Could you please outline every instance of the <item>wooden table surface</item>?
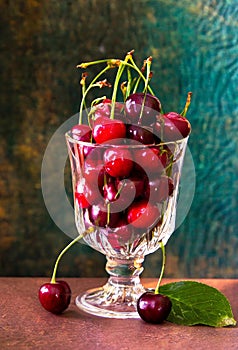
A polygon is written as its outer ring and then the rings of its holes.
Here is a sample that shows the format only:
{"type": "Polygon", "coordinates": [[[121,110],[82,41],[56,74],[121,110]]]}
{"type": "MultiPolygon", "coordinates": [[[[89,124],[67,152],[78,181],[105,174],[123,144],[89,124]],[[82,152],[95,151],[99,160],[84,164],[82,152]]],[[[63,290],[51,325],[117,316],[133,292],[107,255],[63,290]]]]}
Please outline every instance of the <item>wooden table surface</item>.
{"type": "MultiPolygon", "coordinates": [[[[59,316],[49,313],[42,308],[38,300],[38,290],[41,284],[49,280],[46,278],[0,278],[0,350],[11,349],[21,350],[30,349],[65,349],[70,350],[79,349],[92,350],[97,349],[124,350],[133,349],[138,350],[143,349],[147,350],[166,349],[194,349],[218,350],[223,349],[238,349],[238,327],[215,328],[204,326],[181,326],[166,322],[160,325],[147,324],[140,319],[112,319],[93,316],[84,313],[75,306],[74,299],[78,293],[90,288],[103,285],[106,280],[98,278],[64,278],[71,286],[73,295],[69,309],[59,316]]],[[[207,280],[196,280],[205,283],[218,289],[225,294],[231,304],[235,319],[238,320],[238,280],[206,279],[207,280]]],[[[157,280],[149,279],[142,279],[143,284],[147,287],[155,287],[157,280]]],[[[164,279],[163,283],[167,283],[176,280],[164,279]]]]}

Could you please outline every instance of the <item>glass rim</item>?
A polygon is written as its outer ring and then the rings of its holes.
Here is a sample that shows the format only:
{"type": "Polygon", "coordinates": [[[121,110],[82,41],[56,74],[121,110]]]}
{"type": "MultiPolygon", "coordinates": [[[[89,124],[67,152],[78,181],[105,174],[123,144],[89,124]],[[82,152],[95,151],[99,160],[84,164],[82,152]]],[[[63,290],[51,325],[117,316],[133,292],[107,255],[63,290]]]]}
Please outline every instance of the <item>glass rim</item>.
{"type": "MultiPolygon", "coordinates": [[[[190,133],[185,137],[175,141],[171,141],[156,143],[148,144],[144,144],[138,141],[132,140],[136,144],[130,143],[132,144],[112,143],[106,143],[108,142],[102,143],[94,143],[83,141],[77,140],[71,136],[71,130],[70,130],[65,133],[66,140],[67,139],[72,143],[83,145],[87,147],[106,147],[127,148],[156,147],[160,147],[165,146],[182,144],[189,139],[190,133]]],[[[120,138],[116,139],[114,140],[120,140],[120,138]]]]}

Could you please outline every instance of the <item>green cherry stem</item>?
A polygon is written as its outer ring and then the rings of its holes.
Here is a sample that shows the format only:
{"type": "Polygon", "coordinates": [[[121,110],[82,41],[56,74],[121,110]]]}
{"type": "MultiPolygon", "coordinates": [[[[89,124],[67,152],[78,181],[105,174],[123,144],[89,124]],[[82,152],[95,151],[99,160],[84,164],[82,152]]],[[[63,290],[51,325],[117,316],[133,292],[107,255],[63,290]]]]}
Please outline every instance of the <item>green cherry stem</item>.
{"type": "Polygon", "coordinates": [[[142,104],[139,118],[138,123],[139,124],[143,123],[142,122],[142,118],[145,104],[147,91],[148,90],[150,77],[151,69],[152,57],[149,57],[146,61],[146,77],[144,89],[143,94],[144,92],[144,96],[142,104]]]}
{"type": "Polygon", "coordinates": [[[126,92],[125,101],[126,99],[129,95],[130,95],[132,86],[132,79],[131,72],[129,68],[130,67],[127,67],[127,71],[128,83],[126,92]]]}
{"type": "Polygon", "coordinates": [[[111,109],[110,118],[113,119],[114,119],[115,106],[117,94],[118,87],[122,73],[123,73],[125,66],[124,61],[121,61],[118,69],[117,74],[115,78],[114,86],[111,101],[111,109]]]}
{"type": "Polygon", "coordinates": [[[62,257],[68,250],[68,249],[81,239],[87,234],[91,232],[92,232],[93,228],[90,228],[84,232],[71,241],[60,253],[57,258],[55,263],[51,279],[51,283],[56,283],[56,275],[59,262],[62,257]]]}
{"type": "Polygon", "coordinates": [[[107,63],[107,65],[111,68],[118,65],[118,61],[121,61],[118,59],[101,59],[103,60],[98,60],[90,62],[84,62],[76,66],[76,68],[84,68],[84,69],[90,66],[99,64],[103,63],[107,63]]]}
{"type": "MultiPolygon", "coordinates": [[[[112,96],[111,101],[111,109],[110,118],[113,119],[114,119],[115,106],[117,94],[118,86],[123,72],[127,64],[129,59],[131,59],[132,55],[132,52],[128,52],[124,60],[120,60],[120,62],[114,84],[112,96]]],[[[116,61],[118,61],[117,59],[116,61]]],[[[128,75],[128,72],[127,73],[128,75]]]]}
{"type": "Polygon", "coordinates": [[[160,245],[162,253],[162,265],[160,274],[159,279],[157,285],[155,289],[155,294],[159,294],[159,289],[161,282],[164,272],[166,259],[165,247],[162,241],[160,241],[160,245]]]}
{"type": "Polygon", "coordinates": [[[186,101],[185,106],[183,110],[180,114],[181,116],[185,117],[188,109],[191,102],[192,92],[188,92],[186,101]]]}
{"type": "Polygon", "coordinates": [[[147,93],[149,83],[151,71],[152,57],[150,56],[146,61],[146,78],[144,90],[144,93],[147,93]]]}
{"type": "MultiPolygon", "coordinates": [[[[85,101],[86,96],[90,89],[94,86],[95,82],[99,79],[99,77],[103,74],[108,70],[111,69],[111,66],[107,65],[102,71],[100,71],[92,81],[89,86],[85,90],[83,95],[82,98],[79,111],[79,124],[82,124],[83,109],[85,101]]],[[[80,64],[79,66],[76,67],[80,67],[80,64]]]]}
{"type": "MultiPolygon", "coordinates": [[[[146,78],[139,68],[138,67],[134,61],[132,57],[130,57],[131,64],[129,63],[127,63],[127,65],[132,67],[135,71],[136,70],[140,77],[144,80],[145,84],[146,84],[147,79],[146,78]]],[[[150,86],[148,84],[148,89],[151,94],[154,95],[154,93],[150,86]]]]}
{"type": "MultiPolygon", "coordinates": [[[[82,74],[82,77],[80,83],[82,87],[82,96],[86,95],[85,94],[86,88],[86,79],[88,75],[86,72],[82,74]]],[[[88,115],[88,112],[85,99],[84,100],[84,107],[88,115]]]]}

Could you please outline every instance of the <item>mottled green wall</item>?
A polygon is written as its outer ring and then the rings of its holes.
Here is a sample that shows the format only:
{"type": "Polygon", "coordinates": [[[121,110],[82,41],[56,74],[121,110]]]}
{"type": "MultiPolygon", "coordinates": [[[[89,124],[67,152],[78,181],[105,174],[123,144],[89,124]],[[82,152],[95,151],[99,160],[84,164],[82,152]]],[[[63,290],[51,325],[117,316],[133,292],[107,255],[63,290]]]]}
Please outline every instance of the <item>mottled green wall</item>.
{"type": "MultiPolygon", "coordinates": [[[[67,236],[58,229],[49,216],[42,198],[40,178],[41,164],[44,151],[54,131],[70,116],[76,113],[80,97],[79,79],[81,74],[74,67],[80,62],[105,57],[122,57],[128,50],[135,49],[137,61],[142,60],[149,55],[153,55],[153,87],[159,96],[166,110],[181,110],[188,90],[193,91],[193,100],[189,115],[193,128],[189,144],[196,170],[196,190],[194,200],[188,216],[170,240],[167,249],[167,276],[206,277],[237,277],[238,261],[236,252],[238,247],[238,99],[237,95],[238,75],[238,9],[236,0],[193,1],[159,0],[155,1],[77,0],[73,1],[39,0],[1,1],[1,62],[0,175],[0,275],[49,275],[56,256],[68,240],[67,236]]],[[[60,267],[60,274],[71,276],[103,276],[105,257],[85,246],[77,244],[65,257],[60,267]]],[[[147,256],[144,275],[155,276],[158,272],[160,253],[147,256]]]]}

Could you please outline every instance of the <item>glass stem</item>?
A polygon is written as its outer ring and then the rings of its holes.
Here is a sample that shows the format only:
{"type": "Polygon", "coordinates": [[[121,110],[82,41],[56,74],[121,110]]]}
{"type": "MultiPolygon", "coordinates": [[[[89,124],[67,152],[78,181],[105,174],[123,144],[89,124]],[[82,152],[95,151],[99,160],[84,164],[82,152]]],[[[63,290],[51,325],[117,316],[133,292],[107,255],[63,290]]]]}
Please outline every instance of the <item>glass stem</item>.
{"type": "Polygon", "coordinates": [[[132,259],[120,259],[112,257],[107,257],[106,271],[110,275],[109,280],[111,284],[124,286],[128,287],[136,285],[141,282],[140,281],[140,275],[143,271],[143,269],[144,269],[142,265],[144,261],[144,257],[136,257],[132,259]]]}

